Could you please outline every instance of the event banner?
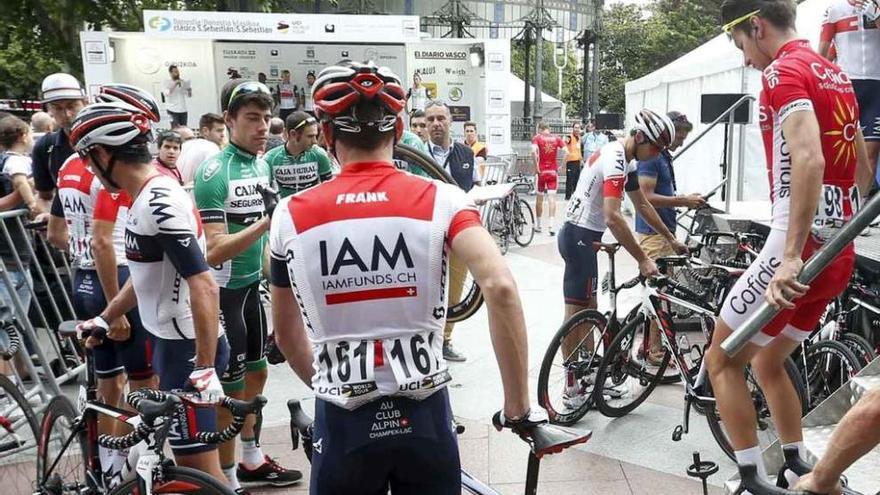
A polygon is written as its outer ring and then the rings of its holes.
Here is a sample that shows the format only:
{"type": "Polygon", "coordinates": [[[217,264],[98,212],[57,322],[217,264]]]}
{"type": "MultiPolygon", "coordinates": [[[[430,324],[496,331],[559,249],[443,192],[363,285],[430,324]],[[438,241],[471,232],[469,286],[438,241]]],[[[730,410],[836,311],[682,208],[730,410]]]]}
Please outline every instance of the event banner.
{"type": "Polygon", "coordinates": [[[257,13],[143,10],[144,31],[147,36],[175,38],[228,39],[243,40],[325,42],[375,42],[378,36],[386,43],[399,43],[419,39],[419,16],[387,15],[378,16],[275,13],[257,13]]]}
{"type": "Polygon", "coordinates": [[[281,73],[285,70],[290,71],[290,81],[296,88],[298,94],[302,91],[309,91],[306,87],[306,77],[309,72],[319,73],[321,69],[345,59],[361,61],[371,60],[380,66],[387,66],[398,74],[405,74],[405,45],[389,45],[373,44],[367,45],[343,44],[280,43],[215,42],[214,49],[215,80],[218,88],[222,87],[229,78],[234,76],[263,81],[274,91],[275,87],[281,80],[281,73]]]}

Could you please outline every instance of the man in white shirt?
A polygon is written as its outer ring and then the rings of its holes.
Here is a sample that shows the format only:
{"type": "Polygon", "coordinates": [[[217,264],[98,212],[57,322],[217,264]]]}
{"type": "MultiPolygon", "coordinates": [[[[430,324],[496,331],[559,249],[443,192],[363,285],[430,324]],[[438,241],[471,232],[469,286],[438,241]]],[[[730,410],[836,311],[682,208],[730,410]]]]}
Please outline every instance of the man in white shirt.
{"type": "Polygon", "coordinates": [[[182,125],[186,126],[188,118],[187,109],[186,98],[191,97],[192,93],[190,81],[184,80],[180,77],[179,68],[175,65],[170,65],[169,68],[170,79],[165,81],[162,92],[165,98],[166,110],[171,119],[171,127],[182,125]]]}
{"type": "Polygon", "coordinates": [[[291,72],[285,68],[281,73],[282,80],[277,84],[275,93],[278,99],[279,116],[282,120],[286,121],[287,116],[298,108],[299,95],[298,97],[299,88],[291,82],[291,72]]]}
{"type": "Polygon", "coordinates": [[[192,183],[196,171],[203,161],[219,152],[225,140],[226,128],[222,117],[214,113],[205,113],[200,119],[199,128],[199,138],[194,139],[184,142],[176,164],[184,184],[192,183]]]}

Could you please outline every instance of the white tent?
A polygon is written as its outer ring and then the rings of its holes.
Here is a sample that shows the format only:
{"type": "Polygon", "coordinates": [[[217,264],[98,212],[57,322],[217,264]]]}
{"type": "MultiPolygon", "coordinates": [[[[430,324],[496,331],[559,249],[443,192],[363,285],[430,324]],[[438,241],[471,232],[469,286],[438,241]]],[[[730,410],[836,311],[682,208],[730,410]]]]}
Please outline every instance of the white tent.
{"type": "MultiPolygon", "coordinates": [[[[512,73],[508,73],[507,93],[511,106],[511,115],[516,116],[521,116],[525,87],[524,89],[525,82],[512,73]]],[[[546,93],[542,92],[542,97],[543,117],[560,118],[565,115],[565,104],[559,100],[551,96],[546,93]]],[[[535,87],[530,85],[529,88],[529,96],[531,102],[534,99],[535,93],[535,87]]]]}
{"type": "MultiPolygon", "coordinates": [[[[627,83],[625,88],[627,124],[631,123],[632,116],[640,108],[647,107],[657,111],[677,110],[686,113],[695,126],[692,138],[708,125],[700,123],[701,94],[718,93],[748,93],[758,97],[761,89],[760,71],[744,67],[742,54],[723,33],[664,67],[639,79],[627,83]]],[[[764,150],[757,121],[757,102],[752,102],[752,124],[737,125],[731,145],[733,149],[732,174],[734,199],[745,200],[767,199],[768,191],[764,150]],[[742,175],[735,169],[742,155],[742,175]]],[[[724,125],[718,125],[691,148],[674,161],[679,191],[683,193],[708,191],[722,181],[719,165],[723,159],[724,125]]],[[[798,6],[797,28],[801,37],[809,39],[814,49],[818,48],[818,40],[824,13],[831,0],[806,0],[798,6]]]]}

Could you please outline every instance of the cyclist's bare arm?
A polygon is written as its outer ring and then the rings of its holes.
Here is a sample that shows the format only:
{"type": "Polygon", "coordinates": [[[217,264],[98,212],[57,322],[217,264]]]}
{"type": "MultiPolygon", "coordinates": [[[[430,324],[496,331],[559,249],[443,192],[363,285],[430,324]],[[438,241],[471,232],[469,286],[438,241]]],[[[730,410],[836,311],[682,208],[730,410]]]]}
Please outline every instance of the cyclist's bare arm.
{"type": "Polygon", "coordinates": [[[622,199],[614,197],[605,197],[603,201],[603,210],[607,225],[616,239],[636,261],[640,263],[649,259],[640,247],[621,212],[621,207],[622,199]]]}
{"type": "Polygon", "coordinates": [[[195,367],[214,367],[219,325],[219,288],[210,271],[204,271],[186,278],[190,293],[191,307],[195,337],[195,367]]]}
{"type": "Polygon", "coordinates": [[[791,114],[783,121],[782,130],[791,153],[791,198],[788,229],[784,253],[784,257],[788,259],[800,258],[811,229],[812,222],[821,193],[825,162],[822,150],[821,134],[818,121],[813,111],[799,111],[791,114]]]}
{"type": "Polygon", "coordinates": [[[206,238],[207,248],[206,258],[209,265],[214,266],[219,265],[239,255],[259,240],[260,237],[268,231],[270,221],[269,217],[264,217],[250,226],[234,234],[229,234],[225,223],[204,223],[204,230],[206,238]]]}
{"type": "Polygon", "coordinates": [[[537,167],[539,163],[539,149],[537,145],[533,143],[531,145],[531,154],[533,158],[534,162],[536,166],[537,167]]]}
{"type": "Polygon", "coordinates": [[[856,177],[856,181],[861,195],[866,196],[870,191],[873,184],[876,171],[876,163],[871,163],[868,156],[867,149],[863,134],[861,128],[857,126],[856,145],[857,162],[856,177]]]}
{"type": "Polygon", "coordinates": [[[65,218],[50,214],[48,217],[47,232],[47,239],[50,244],[57,249],[64,251],[68,251],[69,234],[65,218]]]}
{"type": "Polygon", "coordinates": [[[829,56],[831,51],[832,41],[820,41],[819,45],[819,49],[818,51],[821,56],[833,62],[835,60],[829,56]]]}
{"type": "Polygon", "coordinates": [[[496,357],[500,370],[505,399],[504,412],[507,417],[521,417],[529,411],[527,337],[522,307],[515,281],[510,271],[491,236],[481,227],[470,227],[460,232],[452,241],[452,253],[466,265],[481,288],[487,304],[489,313],[490,332],[496,357]]]}
{"type": "Polygon", "coordinates": [[[136,307],[137,303],[136,295],[130,278],[109,303],[101,314],[101,316],[106,322],[111,322],[124,315],[136,307]]]}
{"type": "Polygon", "coordinates": [[[117,262],[113,244],[113,233],[115,222],[95,219],[93,225],[93,229],[91,243],[91,248],[94,255],[96,270],[105,296],[105,300],[110,301],[114,299],[120,290],[118,282],[117,262]]]}
{"type": "Polygon", "coordinates": [[[277,345],[287,360],[289,366],[306,385],[311,386],[315,371],[312,365],[314,359],[311,343],[306,333],[300,308],[290,287],[280,287],[270,283],[273,326],[277,345]]]}

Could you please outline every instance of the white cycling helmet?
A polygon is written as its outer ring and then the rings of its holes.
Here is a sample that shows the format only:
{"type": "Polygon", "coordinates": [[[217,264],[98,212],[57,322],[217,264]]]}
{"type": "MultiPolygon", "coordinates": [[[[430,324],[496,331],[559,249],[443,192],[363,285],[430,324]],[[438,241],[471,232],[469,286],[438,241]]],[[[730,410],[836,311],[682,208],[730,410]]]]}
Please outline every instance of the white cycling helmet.
{"type": "Polygon", "coordinates": [[[666,115],[657,113],[649,109],[645,108],[637,113],[635,117],[634,129],[643,133],[647,139],[661,149],[665,149],[672,143],[675,138],[675,128],[671,119],[666,115]]]}
{"type": "Polygon", "coordinates": [[[142,135],[144,143],[152,139],[153,131],[150,117],[127,103],[112,102],[114,103],[98,103],[87,106],[78,113],[72,124],[70,132],[70,140],[75,151],[82,156],[86,155],[92,147],[99,144],[114,147],[125,145],[142,135]]]}
{"type": "Polygon", "coordinates": [[[159,106],[154,97],[148,92],[136,86],[118,83],[109,83],[101,86],[98,92],[95,96],[95,101],[99,103],[123,103],[135,108],[134,111],[139,111],[147,116],[151,120],[155,122],[160,122],[160,111],[159,106]]]}
{"type": "Polygon", "coordinates": [[[42,102],[47,103],[60,100],[72,100],[85,98],[85,94],[78,80],[72,75],[65,73],[54,73],[44,78],[41,89],[42,91],[42,102]]]}

